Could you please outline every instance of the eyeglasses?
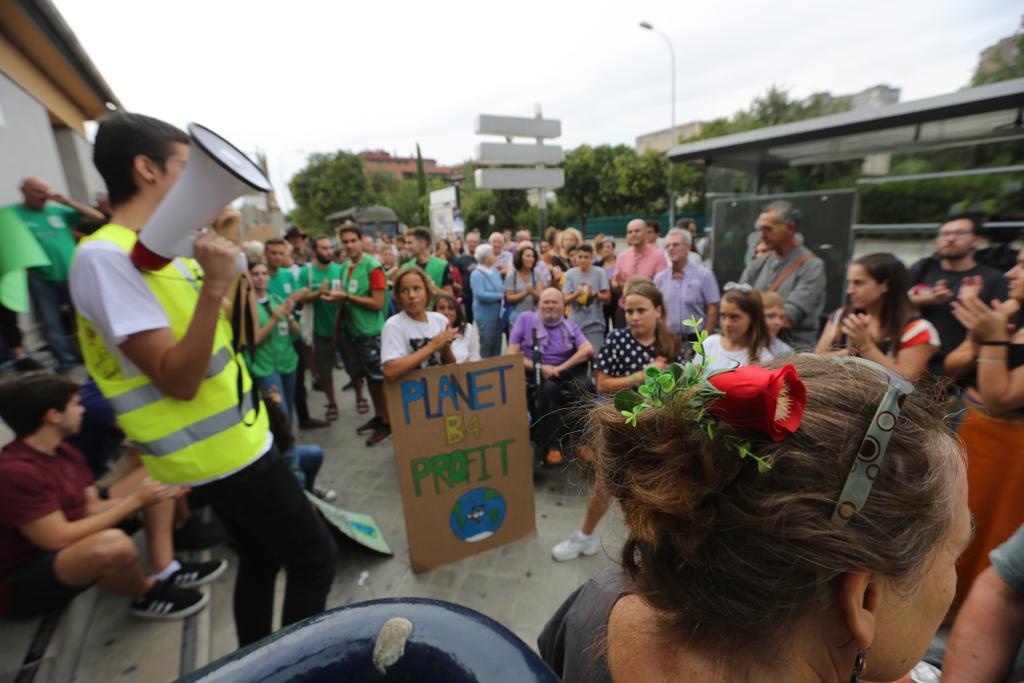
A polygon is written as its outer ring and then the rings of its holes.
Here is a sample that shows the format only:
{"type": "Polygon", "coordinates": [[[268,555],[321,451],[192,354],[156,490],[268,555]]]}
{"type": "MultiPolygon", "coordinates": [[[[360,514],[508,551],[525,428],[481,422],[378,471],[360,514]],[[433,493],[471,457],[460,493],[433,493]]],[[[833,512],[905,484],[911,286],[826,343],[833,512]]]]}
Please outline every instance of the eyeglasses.
{"type": "Polygon", "coordinates": [[[895,428],[906,397],[914,392],[914,386],[903,377],[879,364],[863,358],[852,357],[830,357],[836,362],[861,364],[879,372],[886,378],[888,386],[862,442],[841,493],[831,520],[837,526],[844,527],[865,505],[881,466],[891,435],[895,428]]]}
{"type": "Polygon", "coordinates": [[[731,281],[725,284],[723,288],[723,292],[727,292],[735,290],[739,291],[743,293],[749,293],[753,291],[753,287],[751,285],[744,283],[738,283],[731,281]]]}

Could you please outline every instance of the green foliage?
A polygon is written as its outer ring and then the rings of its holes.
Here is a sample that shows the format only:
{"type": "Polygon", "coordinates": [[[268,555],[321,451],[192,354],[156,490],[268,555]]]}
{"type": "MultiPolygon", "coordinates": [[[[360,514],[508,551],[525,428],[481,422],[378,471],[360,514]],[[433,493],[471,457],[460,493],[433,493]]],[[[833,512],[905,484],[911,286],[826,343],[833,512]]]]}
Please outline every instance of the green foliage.
{"type": "Polygon", "coordinates": [[[1024,214],[1024,173],[953,177],[875,185],[860,185],[861,201],[861,221],[870,224],[893,223],[937,223],[950,213],[969,210],[1003,216],[1024,214]]]}
{"type": "Polygon", "coordinates": [[[372,194],[364,170],[362,160],[357,156],[348,152],[340,151],[333,153],[317,153],[310,156],[306,167],[290,179],[289,187],[297,208],[288,216],[291,221],[313,232],[324,231],[329,227],[324,218],[327,214],[370,202],[372,194]]]}
{"type": "Polygon", "coordinates": [[[700,134],[686,139],[685,141],[708,139],[759,128],[773,126],[848,111],[852,106],[852,98],[848,96],[833,96],[827,92],[815,93],[803,100],[791,99],[788,89],[773,84],[764,94],[754,98],[748,109],[737,112],[730,118],[718,118],[704,124],[700,134]]]}
{"type": "Polygon", "coordinates": [[[975,86],[1024,77],[1024,32],[1018,32],[1014,38],[1015,48],[1013,55],[1010,61],[1005,60],[1001,54],[997,54],[994,59],[995,65],[993,69],[984,74],[980,68],[977,68],[970,84],[975,86]]]}
{"type": "Polygon", "coordinates": [[[628,425],[635,427],[640,414],[649,409],[662,407],[684,394],[689,396],[688,417],[712,439],[720,438],[742,458],[750,458],[756,462],[759,472],[765,473],[772,467],[768,461],[752,452],[750,442],[720,431],[718,421],[706,409],[716,399],[725,395],[707,380],[716,373],[705,373],[705,364],[709,361],[704,355],[704,343],[709,335],[701,326],[704,320],[691,317],[682,323],[695,331],[696,340],[693,344],[694,353],[703,357],[701,362],[692,361],[685,364],[674,363],[661,370],[654,366],[648,366],[643,373],[644,380],[637,390],[621,390],[614,395],[613,403],[628,425]]]}

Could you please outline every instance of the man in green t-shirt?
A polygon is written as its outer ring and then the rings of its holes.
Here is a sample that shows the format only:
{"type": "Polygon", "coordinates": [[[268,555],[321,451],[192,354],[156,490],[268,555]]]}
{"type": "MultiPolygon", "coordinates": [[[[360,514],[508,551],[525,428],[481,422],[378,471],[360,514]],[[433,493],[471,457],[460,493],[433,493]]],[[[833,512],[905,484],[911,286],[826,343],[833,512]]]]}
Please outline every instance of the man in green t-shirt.
{"type": "MultiPolygon", "coordinates": [[[[267,288],[268,292],[275,294],[283,299],[288,298],[294,292],[299,292],[298,298],[306,293],[303,288],[298,286],[295,276],[290,268],[289,245],[283,238],[271,238],[265,242],[265,253],[270,277],[267,288]]],[[[293,347],[298,355],[299,361],[296,371],[295,389],[293,402],[300,429],[312,429],[328,427],[329,422],[310,417],[306,398],[305,375],[307,367],[307,350],[300,337],[296,336],[293,340],[293,347]]],[[[298,320],[298,311],[294,315],[298,320]]]]}
{"type": "Polygon", "coordinates": [[[357,429],[357,433],[373,432],[365,444],[370,447],[387,439],[391,433],[384,393],[380,336],[386,319],[387,297],[387,278],[380,263],[364,251],[360,225],[347,223],[339,228],[339,236],[347,259],[342,265],[342,306],[339,312],[336,327],[346,369],[350,376],[356,392],[358,412],[365,413],[368,408],[362,394],[362,379],[366,380],[374,409],[374,417],[357,429]]]}
{"type": "Polygon", "coordinates": [[[417,227],[406,233],[406,246],[413,258],[402,264],[403,267],[416,265],[423,269],[434,284],[435,288],[453,296],[453,281],[450,266],[446,260],[432,255],[431,251],[432,241],[432,234],[428,228],[422,227],[417,227]]]}
{"type": "Polygon", "coordinates": [[[105,217],[96,209],[53,192],[45,181],[31,177],[24,180],[20,189],[23,195],[23,202],[13,206],[14,211],[29,229],[50,261],[50,265],[31,268],[28,272],[29,291],[33,310],[49,348],[56,358],[58,372],[67,372],[78,362],[68,343],[61,308],[72,306],[68,286],[68,275],[76,244],[71,230],[79,225],[83,218],[95,221],[104,221],[105,217]]]}
{"type": "Polygon", "coordinates": [[[314,329],[312,355],[314,372],[328,403],[326,417],[328,421],[337,420],[338,412],[333,386],[334,352],[333,337],[341,291],[341,266],[333,260],[333,248],[330,236],[322,235],[314,239],[314,259],[302,268],[297,279],[298,287],[307,287],[308,291],[301,299],[308,305],[312,305],[314,313],[314,329]]]}

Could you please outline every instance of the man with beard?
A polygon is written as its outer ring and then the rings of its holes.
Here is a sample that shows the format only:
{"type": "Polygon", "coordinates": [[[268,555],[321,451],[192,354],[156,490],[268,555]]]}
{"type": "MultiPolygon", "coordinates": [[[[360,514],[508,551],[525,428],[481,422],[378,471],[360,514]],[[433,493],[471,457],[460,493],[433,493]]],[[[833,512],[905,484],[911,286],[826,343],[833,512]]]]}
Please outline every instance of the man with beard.
{"type": "Polygon", "coordinates": [[[917,307],[922,317],[938,330],[941,344],[940,349],[929,361],[929,370],[936,375],[943,375],[943,361],[947,354],[961,344],[966,336],[966,331],[953,315],[951,304],[962,288],[977,289],[979,299],[988,303],[994,299],[1004,300],[1007,295],[1006,281],[999,270],[977,263],[973,254],[980,241],[981,219],[977,214],[962,213],[949,216],[939,227],[935,241],[936,255],[921,259],[908,270],[911,303],[917,307]]]}
{"type": "Polygon", "coordinates": [[[338,413],[333,384],[335,323],[338,311],[338,305],[342,298],[341,285],[341,265],[335,262],[331,238],[325,234],[314,239],[314,259],[302,269],[297,279],[297,286],[309,288],[302,301],[314,307],[313,366],[319,385],[327,400],[326,420],[333,421],[337,419],[338,413]]]}

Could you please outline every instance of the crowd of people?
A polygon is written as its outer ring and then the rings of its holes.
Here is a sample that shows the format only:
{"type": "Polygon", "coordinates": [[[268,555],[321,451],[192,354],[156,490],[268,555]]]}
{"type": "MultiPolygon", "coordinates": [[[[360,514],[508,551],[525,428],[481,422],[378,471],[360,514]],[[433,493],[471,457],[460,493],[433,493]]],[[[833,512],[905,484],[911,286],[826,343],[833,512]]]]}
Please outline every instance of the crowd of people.
{"type": "Polygon", "coordinates": [[[129,257],[139,231],[180,174],[190,150],[184,133],[153,118],[121,113],[108,116],[98,130],[94,159],[110,195],[102,211],[51,193],[41,179],[26,179],[18,212],[52,262],[29,272],[33,311],[56,369],[52,374],[23,344],[14,312],[3,309],[3,343],[15,376],[0,385],[0,414],[17,437],[0,452],[0,612],[25,617],[59,607],[90,584],[128,595],[138,616],[175,619],[203,608],[206,599],[195,588],[222,575],[226,562],[180,563],[173,552],[231,539],[239,557],[233,608],[241,646],[270,634],[275,575],[286,569],[285,625],[323,610],[337,560],[334,543],[306,495],[332,500],[337,493],[315,485],[324,451],[296,441],[296,430],[327,429],[350,404],[370,448],[391,436],[384,386],[421,367],[521,354],[538,466],[579,465],[597,474],[579,529],[552,549],[553,560],[565,562],[600,552],[597,525],[614,501],[621,505],[629,534],[619,571],[593,578],[558,609],[541,638],[541,654],[567,680],[831,680],[895,680],[927,653],[951,681],[1000,681],[1015,667],[1024,634],[1024,369],[1024,258],[1005,264],[1005,252],[981,253],[983,221],[975,214],[953,214],[936,229],[934,254],[908,267],[891,253],[864,254],[846,267],[846,305],[827,312],[825,263],[801,242],[799,209],[784,199],[767,204],[757,219],[758,252],[735,281],[718,281],[696,222],[685,219],[666,230],[657,220],[629,220],[621,249],[614,237],[551,228],[538,239],[522,228],[438,238],[427,227],[382,234],[348,221],[326,234],[309,235],[299,227],[264,243],[241,243],[238,214],[229,207],[195,243],[195,255],[146,272],[129,257]],[[650,396],[652,376],[676,385],[687,372],[773,378],[771,423],[799,414],[801,424],[787,431],[730,422],[745,404],[709,427],[704,394],[686,388],[682,399],[657,404],[640,419],[625,420],[615,394],[650,396]],[[146,570],[130,537],[132,524],[144,526],[150,544],[146,570]],[[209,504],[222,529],[198,523],[190,509],[209,504]],[[323,392],[326,412],[311,416],[307,391],[323,392]],[[66,373],[81,362],[90,378],[82,387],[66,373]],[[233,271],[238,253],[248,256],[248,271],[240,280],[233,271]],[[842,506],[848,487],[860,491],[853,513],[842,506]],[[334,386],[337,368],[344,368],[349,384],[334,386]],[[755,454],[768,470],[750,466],[744,454],[755,454]]]}

